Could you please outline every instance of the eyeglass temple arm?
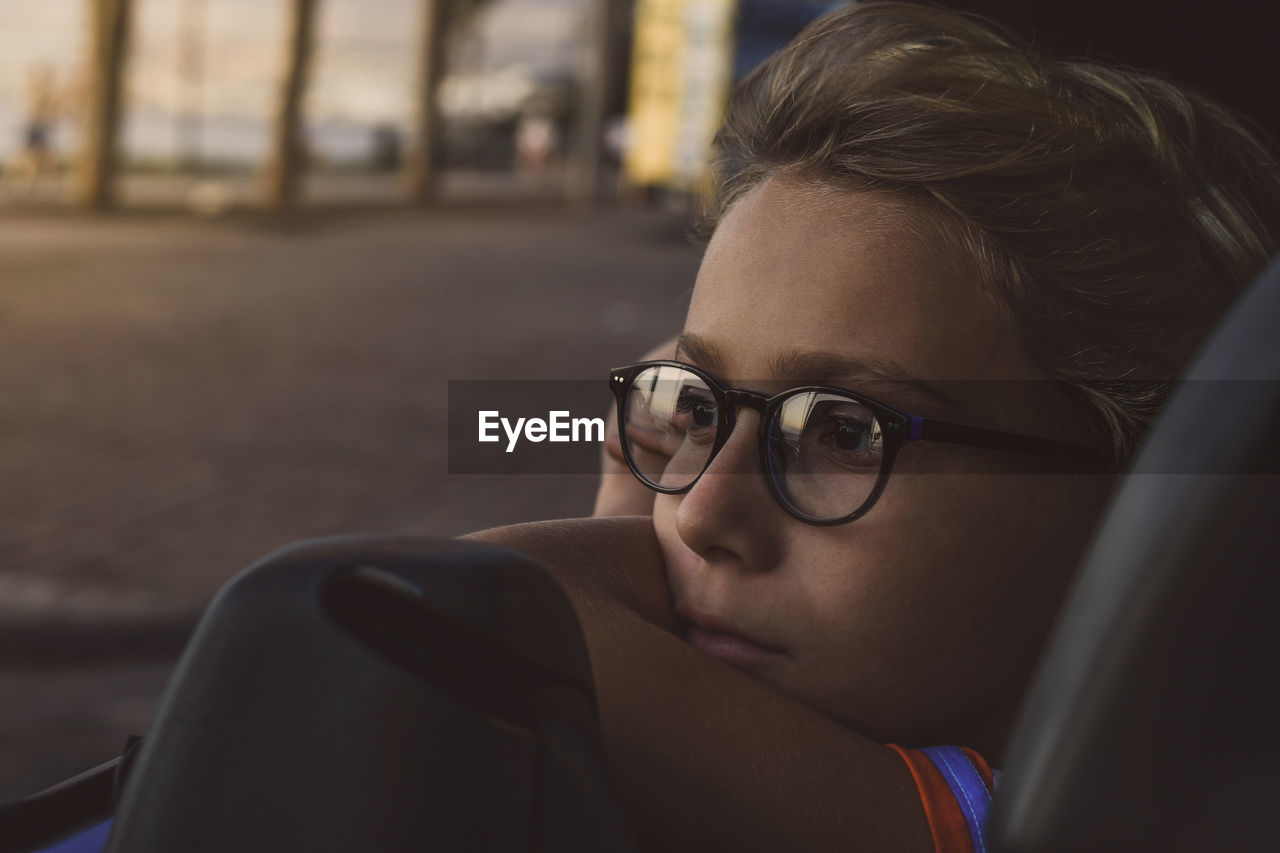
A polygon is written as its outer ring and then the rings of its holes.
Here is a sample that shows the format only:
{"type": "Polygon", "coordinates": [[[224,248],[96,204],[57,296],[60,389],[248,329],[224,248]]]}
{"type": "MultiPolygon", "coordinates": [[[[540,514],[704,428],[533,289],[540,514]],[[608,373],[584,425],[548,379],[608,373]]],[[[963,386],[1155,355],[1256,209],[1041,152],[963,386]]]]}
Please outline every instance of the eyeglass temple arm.
{"type": "Polygon", "coordinates": [[[1053,440],[911,416],[907,440],[926,440],[962,445],[1040,454],[1099,463],[1106,463],[1110,460],[1105,453],[1096,449],[1053,440]]]}

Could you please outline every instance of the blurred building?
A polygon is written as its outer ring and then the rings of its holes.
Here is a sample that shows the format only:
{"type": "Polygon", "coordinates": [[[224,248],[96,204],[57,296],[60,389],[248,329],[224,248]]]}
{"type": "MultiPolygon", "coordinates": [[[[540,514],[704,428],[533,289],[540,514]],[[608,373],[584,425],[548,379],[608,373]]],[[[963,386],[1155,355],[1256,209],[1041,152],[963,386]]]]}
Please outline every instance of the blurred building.
{"type": "MultiPolygon", "coordinates": [[[[134,0],[120,144],[127,164],[147,169],[199,163],[211,171],[251,169],[266,156],[286,40],[287,0],[134,0]]],[[[462,162],[494,159],[499,148],[510,166],[513,131],[520,115],[534,111],[567,121],[584,66],[584,16],[591,0],[455,0],[440,98],[447,123],[459,127],[452,159],[462,162]],[[479,129],[507,137],[485,140],[479,129]]],[[[308,148],[317,166],[386,168],[390,148],[412,146],[421,0],[321,0],[304,110],[308,148]]],[[[72,96],[84,73],[88,37],[87,0],[0,0],[0,164],[14,159],[22,150],[31,111],[28,79],[38,69],[66,93],[50,133],[51,145],[63,161],[74,155],[78,145],[77,105],[72,96]]]]}
{"type": "MultiPolygon", "coordinates": [[[[817,15],[839,3],[820,0],[449,0],[443,67],[436,99],[441,120],[439,165],[472,169],[536,171],[563,164],[582,153],[583,133],[605,137],[616,164],[623,160],[631,184],[688,190],[698,185],[730,85],[817,15]],[[585,103],[603,104],[603,117],[583,113],[585,103]],[[603,14],[610,20],[602,30],[591,16],[603,14]]],[[[125,168],[135,172],[179,171],[216,175],[254,172],[268,157],[288,34],[290,0],[133,0],[119,142],[125,168]]],[[[304,167],[313,172],[396,172],[415,148],[422,0],[321,0],[316,7],[315,35],[301,114],[304,167]]],[[[39,5],[0,0],[0,49],[0,103],[0,162],[13,162],[30,136],[31,108],[21,82],[38,63],[70,94],[84,75],[88,0],[45,0],[39,5]]],[[[74,156],[79,142],[75,97],[66,95],[44,129],[51,152],[62,162],[74,156]]]]}

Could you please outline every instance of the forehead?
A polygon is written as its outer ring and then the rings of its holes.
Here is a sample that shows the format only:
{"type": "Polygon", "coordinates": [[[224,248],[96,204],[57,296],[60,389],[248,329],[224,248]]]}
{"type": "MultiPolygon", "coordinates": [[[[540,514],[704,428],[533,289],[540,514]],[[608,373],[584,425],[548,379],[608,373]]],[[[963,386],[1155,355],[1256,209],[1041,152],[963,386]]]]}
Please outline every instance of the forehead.
{"type": "Polygon", "coordinates": [[[912,378],[926,380],[1038,378],[1042,376],[1023,351],[1014,328],[981,289],[971,266],[915,203],[881,192],[836,190],[773,177],[743,196],[724,216],[710,242],[697,279],[685,331],[719,352],[726,378],[742,380],[787,380],[774,368],[807,353],[829,353],[849,361],[897,365],[912,378]]]}

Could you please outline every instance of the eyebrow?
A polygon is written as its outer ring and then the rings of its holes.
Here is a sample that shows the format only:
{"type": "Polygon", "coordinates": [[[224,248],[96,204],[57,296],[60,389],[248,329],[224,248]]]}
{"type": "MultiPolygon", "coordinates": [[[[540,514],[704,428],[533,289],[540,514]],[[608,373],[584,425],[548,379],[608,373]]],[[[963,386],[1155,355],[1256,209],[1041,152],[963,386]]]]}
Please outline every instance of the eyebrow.
{"type": "MultiPolygon", "coordinates": [[[[854,358],[830,352],[803,352],[796,350],[776,356],[769,362],[773,377],[815,384],[855,389],[858,384],[873,382],[879,388],[888,388],[891,393],[923,398],[952,409],[964,409],[963,405],[934,384],[913,375],[890,359],[872,358],[854,358]]],[[[678,340],[675,355],[714,373],[723,373],[725,361],[720,350],[714,343],[697,335],[685,332],[678,340]]]]}

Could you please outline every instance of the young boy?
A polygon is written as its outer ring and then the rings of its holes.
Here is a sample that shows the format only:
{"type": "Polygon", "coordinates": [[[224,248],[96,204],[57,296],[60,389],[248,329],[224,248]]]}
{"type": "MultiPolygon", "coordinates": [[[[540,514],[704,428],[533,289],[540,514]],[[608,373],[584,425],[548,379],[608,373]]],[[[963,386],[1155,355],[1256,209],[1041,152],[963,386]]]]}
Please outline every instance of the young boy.
{"type": "MultiPolygon", "coordinates": [[[[1280,175],[1264,147],[1217,105],[1137,72],[1045,58],[964,16],[916,5],[866,2],[822,18],[742,83],[730,101],[709,243],[674,359],[615,370],[623,459],[655,497],[651,517],[530,525],[482,534],[548,562],[578,605],[598,682],[604,736],[630,811],[652,849],[809,849],[962,850],[978,846],[986,798],[1034,663],[1112,484],[1204,335],[1280,244],[1280,175]]],[[[614,493],[601,506],[630,505],[614,493]]]]}

